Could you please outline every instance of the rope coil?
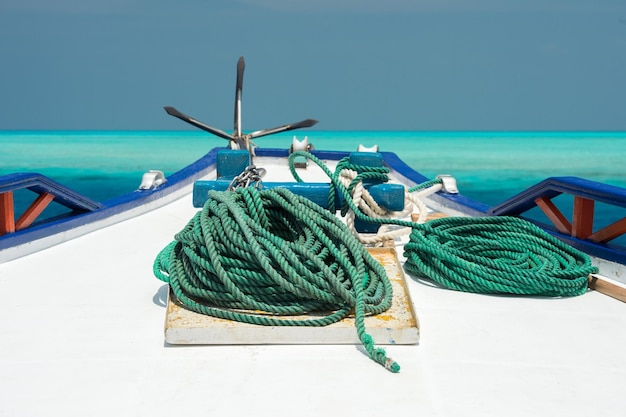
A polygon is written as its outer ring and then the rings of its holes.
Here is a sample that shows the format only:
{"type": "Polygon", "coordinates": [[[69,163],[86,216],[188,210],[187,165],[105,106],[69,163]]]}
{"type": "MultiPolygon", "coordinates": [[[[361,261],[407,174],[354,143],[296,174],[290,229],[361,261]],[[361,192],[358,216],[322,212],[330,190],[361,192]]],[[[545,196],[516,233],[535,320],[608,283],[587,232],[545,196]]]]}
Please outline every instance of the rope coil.
{"type": "MultiPolygon", "coordinates": [[[[336,179],[340,174],[336,171],[333,175],[319,159],[310,154],[300,155],[311,159],[321,167],[341,193],[355,216],[362,220],[382,224],[390,224],[409,227],[411,231],[408,243],[404,244],[405,269],[415,275],[428,278],[447,288],[475,293],[547,296],[574,296],[586,293],[589,274],[598,272],[598,268],[592,265],[588,255],[564,243],[526,220],[504,216],[474,217],[447,217],[424,223],[415,223],[395,218],[367,217],[350,197],[348,190],[336,179]]],[[[437,186],[441,180],[433,180],[408,189],[409,194],[437,186]]],[[[341,169],[348,167],[343,163],[341,169]]]]}
{"type": "Polygon", "coordinates": [[[471,218],[457,217],[437,219],[413,228],[409,241],[405,246],[406,270],[418,276],[427,277],[445,287],[461,291],[490,294],[505,294],[547,296],[572,296],[584,294],[587,290],[588,275],[597,271],[587,255],[571,247],[532,224],[519,218],[500,216],[471,218]]]}
{"type": "MultiPolygon", "coordinates": [[[[351,167],[342,159],[334,174],[312,153],[298,151],[289,155],[290,168],[295,179],[302,182],[293,165],[294,158],[304,157],[316,163],[330,177],[329,212],[307,199],[280,188],[268,190],[246,187],[224,192],[210,191],[206,204],[159,254],[154,262],[154,275],[169,284],[176,298],[190,310],[220,318],[254,324],[277,326],[323,326],[339,321],[353,313],[359,338],[371,358],[393,372],[399,372],[399,365],[387,357],[384,350],[376,347],[364,324],[364,316],[384,312],[391,306],[392,289],[383,267],[370,256],[356,236],[335,214],[335,192],[341,193],[345,202],[342,213],[347,214],[347,224],[355,218],[372,223],[402,226],[411,231],[409,242],[404,247],[405,269],[415,275],[429,278],[447,288],[468,292],[548,296],[573,296],[586,292],[588,275],[597,271],[587,255],[567,245],[525,220],[509,217],[447,217],[425,223],[389,218],[367,197],[361,183],[363,179],[387,180],[388,168],[380,167],[371,172],[357,172],[368,167],[351,167]],[[302,320],[288,317],[312,312],[327,311],[328,315],[302,320]]],[[[439,179],[409,189],[406,200],[414,203],[423,218],[427,212],[417,196],[440,189],[439,179]]],[[[382,237],[370,239],[357,236],[363,242],[374,242],[382,237]]]]}
{"type": "Polygon", "coordinates": [[[307,199],[296,195],[285,189],[258,190],[252,186],[225,192],[211,191],[204,207],[157,257],[154,266],[154,274],[160,279],[168,283],[177,299],[190,310],[203,314],[246,323],[275,326],[322,326],[337,322],[354,312],[358,336],[372,359],[394,372],[399,372],[399,365],[388,359],[383,349],[376,348],[364,325],[365,316],[384,312],[391,306],[392,294],[391,284],[384,269],[351,234],[336,216],[307,199]],[[302,319],[288,317],[312,312],[329,311],[326,316],[302,319]]]}

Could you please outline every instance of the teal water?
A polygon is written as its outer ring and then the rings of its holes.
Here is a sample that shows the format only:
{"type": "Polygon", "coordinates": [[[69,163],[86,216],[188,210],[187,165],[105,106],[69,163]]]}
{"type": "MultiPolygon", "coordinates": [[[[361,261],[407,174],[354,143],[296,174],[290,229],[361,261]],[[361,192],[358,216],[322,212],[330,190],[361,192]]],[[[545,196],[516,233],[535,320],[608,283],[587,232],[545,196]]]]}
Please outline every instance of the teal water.
{"type": "MultiPolygon", "coordinates": [[[[577,176],[626,188],[626,132],[417,132],[395,131],[296,131],[300,139],[306,134],[317,149],[353,150],[361,143],[367,146],[378,144],[381,150],[395,152],[410,165],[429,178],[444,173],[456,176],[461,193],[490,205],[495,205],[549,176],[577,176]]],[[[0,131],[0,175],[23,171],[40,172],[95,200],[102,201],[137,188],[144,172],[150,169],[158,169],[170,174],[199,158],[213,147],[226,145],[226,141],[200,131],[121,131],[73,131],[67,132],[49,131],[0,131]]],[[[262,147],[286,147],[290,146],[293,131],[257,139],[256,144],[262,147]]],[[[608,207],[597,214],[612,218],[617,215],[608,207]]]]}

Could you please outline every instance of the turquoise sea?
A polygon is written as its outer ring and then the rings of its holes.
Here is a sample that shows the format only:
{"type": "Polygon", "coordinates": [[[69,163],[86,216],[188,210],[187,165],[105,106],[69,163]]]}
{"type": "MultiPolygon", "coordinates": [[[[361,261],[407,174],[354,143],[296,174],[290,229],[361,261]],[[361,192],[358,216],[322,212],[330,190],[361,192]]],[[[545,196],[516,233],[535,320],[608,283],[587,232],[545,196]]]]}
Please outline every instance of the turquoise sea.
{"type": "MultiPolygon", "coordinates": [[[[626,188],[626,132],[432,132],[398,131],[325,131],[303,130],[259,138],[256,142],[260,147],[288,147],[295,132],[300,139],[306,135],[317,149],[355,150],[359,143],[368,146],[378,144],[381,150],[394,152],[428,178],[444,173],[456,176],[461,193],[490,205],[495,205],[549,176],[577,176],[626,188]]],[[[102,201],[137,188],[144,172],[151,169],[158,169],[170,174],[199,158],[214,146],[225,146],[227,141],[199,131],[0,131],[0,175],[25,171],[36,172],[46,175],[95,200],[102,201]]],[[[596,214],[611,218],[617,215],[608,206],[596,214]]]]}

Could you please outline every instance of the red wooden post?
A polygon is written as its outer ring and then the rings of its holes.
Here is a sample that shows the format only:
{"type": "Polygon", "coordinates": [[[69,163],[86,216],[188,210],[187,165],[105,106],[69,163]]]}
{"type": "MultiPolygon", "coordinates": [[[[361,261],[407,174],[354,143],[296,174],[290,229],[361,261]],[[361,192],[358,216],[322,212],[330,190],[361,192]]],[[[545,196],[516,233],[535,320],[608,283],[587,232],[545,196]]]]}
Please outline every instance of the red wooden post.
{"type": "Polygon", "coordinates": [[[29,227],[54,198],[54,195],[48,193],[44,193],[39,195],[35,201],[28,207],[15,223],[15,229],[20,230],[29,227]]]}
{"type": "Polygon", "coordinates": [[[550,199],[543,197],[539,197],[534,201],[537,205],[552,222],[556,227],[558,231],[564,234],[571,234],[572,228],[571,224],[567,219],[558,209],[550,199]]]}
{"type": "Polygon", "coordinates": [[[605,243],[622,235],[626,233],[626,217],[620,220],[613,223],[599,230],[588,237],[588,239],[598,243],[605,243]]]}
{"type": "Polygon", "coordinates": [[[578,196],[575,196],[574,201],[572,228],[572,236],[583,239],[585,239],[592,234],[594,215],[594,200],[589,199],[578,196]]]}
{"type": "Polygon", "coordinates": [[[14,211],[13,195],[12,191],[8,191],[0,194],[0,235],[2,235],[15,232],[14,211]]]}

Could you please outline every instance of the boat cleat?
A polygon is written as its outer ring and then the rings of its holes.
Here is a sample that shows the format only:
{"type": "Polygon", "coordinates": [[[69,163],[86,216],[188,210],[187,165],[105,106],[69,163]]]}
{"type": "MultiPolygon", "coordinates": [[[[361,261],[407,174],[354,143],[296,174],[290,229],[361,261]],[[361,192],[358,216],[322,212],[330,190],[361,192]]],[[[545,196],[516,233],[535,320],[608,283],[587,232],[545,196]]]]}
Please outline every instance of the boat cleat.
{"type": "Polygon", "coordinates": [[[157,188],[163,184],[167,182],[163,172],[159,170],[150,170],[143,174],[141,183],[138,190],[151,190],[157,188]]]}
{"type": "Polygon", "coordinates": [[[459,192],[457,185],[456,179],[452,176],[447,174],[441,174],[436,177],[437,178],[442,180],[443,191],[450,194],[458,194],[459,192]]]}

